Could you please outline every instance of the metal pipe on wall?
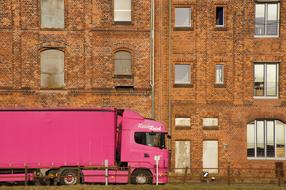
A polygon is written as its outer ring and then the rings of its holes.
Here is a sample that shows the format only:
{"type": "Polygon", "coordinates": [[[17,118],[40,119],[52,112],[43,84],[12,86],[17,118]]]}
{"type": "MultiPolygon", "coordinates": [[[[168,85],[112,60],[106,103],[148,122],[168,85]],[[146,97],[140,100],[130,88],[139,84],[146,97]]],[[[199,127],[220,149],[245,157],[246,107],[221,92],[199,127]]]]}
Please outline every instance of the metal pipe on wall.
{"type": "Polygon", "coordinates": [[[150,45],[151,43],[150,50],[150,77],[151,95],[151,100],[152,98],[151,107],[151,118],[154,119],[155,119],[155,92],[154,85],[155,81],[154,70],[154,52],[155,54],[154,45],[154,29],[155,21],[154,17],[155,11],[155,5],[154,0],[151,0],[151,7],[150,12],[151,10],[150,25],[150,45]]]}

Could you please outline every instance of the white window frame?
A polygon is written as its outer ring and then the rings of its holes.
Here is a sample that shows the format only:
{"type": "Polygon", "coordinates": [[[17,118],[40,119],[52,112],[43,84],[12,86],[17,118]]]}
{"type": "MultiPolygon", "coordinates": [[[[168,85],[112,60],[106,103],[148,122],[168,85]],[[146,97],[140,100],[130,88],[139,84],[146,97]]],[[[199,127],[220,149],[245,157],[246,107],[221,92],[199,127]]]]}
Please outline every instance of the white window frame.
{"type": "Polygon", "coordinates": [[[224,84],[224,65],[222,64],[216,64],[215,75],[215,84],[224,84]],[[217,80],[219,79],[219,78],[217,74],[217,72],[219,69],[220,67],[221,69],[222,81],[217,80]]]}
{"type": "Polygon", "coordinates": [[[215,16],[217,17],[217,10],[218,8],[222,8],[223,10],[223,24],[221,25],[217,25],[217,20],[216,23],[216,27],[219,27],[217,28],[221,27],[225,27],[225,7],[223,6],[217,6],[216,8],[216,12],[215,16]]]}
{"type": "Polygon", "coordinates": [[[256,99],[279,99],[279,81],[279,70],[280,64],[277,62],[255,62],[253,68],[254,70],[253,74],[254,78],[253,85],[253,98],[256,99]],[[275,64],[276,66],[276,79],[277,83],[276,90],[276,96],[268,96],[266,95],[267,87],[266,85],[267,81],[267,67],[265,67],[269,64],[275,64]],[[264,96],[255,96],[255,65],[264,65],[264,96]]]}
{"type": "MultiPolygon", "coordinates": [[[[255,10],[254,19],[256,19],[256,5],[259,4],[263,4],[267,5],[265,7],[265,19],[268,16],[268,4],[277,4],[277,20],[278,18],[277,23],[278,21],[277,30],[277,35],[267,35],[267,19],[264,20],[266,21],[265,26],[265,34],[263,35],[257,35],[255,31],[255,25],[254,28],[254,37],[257,38],[279,38],[280,34],[280,3],[278,2],[266,2],[262,3],[256,3],[255,6],[255,10]]],[[[254,20],[254,25],[256,24],[254,20]]]]}
{"type": "MultiPolygon", "coordinates": [[[[270,120],[265,119],[267,120],[255,120],[254,123],[254,157],[249,157],[247,154],[247,159],[250,160],[286,160],[286,125],[284,122],[284,158],[280,157],[277,157],[277,150],[276,133],[276,123],[280,120],[274,120],[268,119],[270,120]],[[265,123],[268,121],[273,121],[274,123],[274,144],[275,156],[273,157],[267,157],[267,147],[266,149],[267,143],[267,130],[265,130],[266,126],[265,123]],[[257,157],[257,121],[263,121],[264,123],[264,147],[265,145],[264,153],[264,157],[257,157]]],[[[247,141],[246,143],[248,143],[247,141]]]]}
{"type": "Polygon", "coordinates": [[[175,23],[174,23],[176,28],[191,28],[192,26],[192,9],[189,7],[175,7],[175,23]],[[189,9],[189,25],[177,25],[176,22],[176,10],[178,9],[189,9]]]}

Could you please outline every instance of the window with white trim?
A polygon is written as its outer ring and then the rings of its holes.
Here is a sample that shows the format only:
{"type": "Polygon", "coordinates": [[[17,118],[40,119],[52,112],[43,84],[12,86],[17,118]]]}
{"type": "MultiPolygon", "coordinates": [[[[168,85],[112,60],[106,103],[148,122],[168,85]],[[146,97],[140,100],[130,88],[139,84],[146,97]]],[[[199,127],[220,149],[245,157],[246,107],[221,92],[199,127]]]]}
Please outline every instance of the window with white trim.
{"type": "Polygon", "coordinates": [[[224,65],[220,64],[217,64],[216,67],[216,76],[215,80],[216,78],[215,83],[218,84],[224,84],[224,65]]]}
{"type": "Polygon", "coordinates": [[[191,69],[190,65],[186,64],[176,64],[175,67],[175,84],[191,84],[191,80],[190,67],[191,69]]]}
{"type": "Polygon", "coordinates": [[[247,157],[250,158],[285,158],[285,130],[286,124],[278,120],[255,120],[247,125],[247,157]]]}
{"type": "Polygon", "coordinates": [[[41,0],[41,28],[64,28],[64,0],[41,0]]]}
{"type": "Polygon", "coordinates": [[[191,27],[191,8],[185,8],[181,7],[179,8],[175,8],[175,27],[191,27]]]}
{"type": "Polygon", "coordinates": [[[254,66],[254,96],[257,97],[278,97],[278,82],[279,76],[278,78],[279,68],[279,64],[277,63],[255,63],[254,66]]]}
{"type": "Polygon", "coordinates": [[[114,21],[117,22],[130,22],[131,20],[131,0],[114,0],[114,21]]]}
{"type": "Polygon", "coordinates": [[[255,36],[278,36],[279,34],[279,3],[257,3],[255,6],[255,36]]]}
{"type": "Polygon", "coordinates": [[[175,120],[175,126],[178,127],[190,127],[191,125],[191,118],[187,117],[176,117],[175,120]]]}

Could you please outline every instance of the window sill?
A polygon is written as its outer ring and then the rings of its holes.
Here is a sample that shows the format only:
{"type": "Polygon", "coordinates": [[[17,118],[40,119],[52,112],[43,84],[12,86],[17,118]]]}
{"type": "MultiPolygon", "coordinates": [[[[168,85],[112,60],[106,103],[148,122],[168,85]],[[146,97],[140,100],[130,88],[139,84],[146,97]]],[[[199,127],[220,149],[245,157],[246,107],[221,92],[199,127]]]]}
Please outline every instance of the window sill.
{"type": "Polygon", "coordinates": [[[133,75],[129,75],[125,74],[127,75],[114,75],[114,77],[112,78],[117,79],[132,79],[135,77],[133,75]]]}
{"type": "Polygon", "coordinates": [[[281,160],[286,160],[286,158],[276,158],[272,157],[274,158],[259,157],[247,157],[248,160],[256,160],[261,161],[274,160],[278,160],[276,161],[281,160]]]}
{"type": "Polygon", "coordinates": [[[217,88],[226,88],[225,84],[223,83],[219,84],[214,84],[214,87],[217,88]]]}
{"type": "Polygon", "coordinates": [[[219,127],[217,126],[203,126],[203,130],[219,130],[219,127]]]}
{"type": "Polygon", "coordinates": [[[175,126],[175,130],[190,130],[191,128],[191,126],[175,126]]]}
{"type": "Polygon", "coordinates": [[[113,21],[113,24],[116,25],[132,25],[133,24],[132,21],[113,21]]]}
{"type": "Polygon", "coordinates": [[[228,30],[227,27],[223,26],[217,26],[213,29],[216,31],[227,31],[228,30]]]}
{"type": "Polygon", "coordinates": [[[65,31],[65,28],[40,28],[41,31],[65,31]]]}
{"type": "Polygon", "coordinates": [[[176,31],[193,31],[194,29],[194,28],[190,26],[190,27],[185,26],[187,27],[181,27],[175,26],[173,30],[176,31]]]}
{"type": "Polygon", "coordinates": [[[192,88],[193,86],[193,84],[174,84],[174,86],[173,84],[174,88],[192,88]]]}
{"type": "Polygon", "coordinates": [[[275,97],[261,96],[254,96],[253,99],[256,99],[261,100],[259,99],[264,100],[275,100],[279,99],[279,97],[275,97]]]}
{"type": "Polygon", "coordinates": [[[254,38],[279,38],[279,35],[254,35],[254,38]]]}

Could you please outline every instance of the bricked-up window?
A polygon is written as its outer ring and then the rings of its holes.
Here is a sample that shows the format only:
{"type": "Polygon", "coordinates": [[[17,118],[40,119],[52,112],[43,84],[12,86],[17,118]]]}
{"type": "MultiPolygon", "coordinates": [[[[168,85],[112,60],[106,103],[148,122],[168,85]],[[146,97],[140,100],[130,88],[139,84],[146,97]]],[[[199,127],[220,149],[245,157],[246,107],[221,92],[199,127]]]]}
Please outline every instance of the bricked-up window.
{"type": "Polygon", "coordinates": [[[191,8],[175,8],[175,27],[191,27],[191,8]]]}
{"type": "Polygon", "coordinates": [[[190,168],[191,164],[190,161],[191,157],[190,153],[191,147],[191,142],[189,141],[175,141],[175,169],[176,167],[175,173],[184,173],[186,167],[190,168]]]}
{"type": "Polygon", "coordinates": [[[114,0],[114,21],[117,22],[130,22],[131,20],[131,0],[114,0]]]}
{"type": "Polygon", "coordinates": [[[285,129],[286,125],[280,121],[278,120],[255,120],[247,125],[247,157],[250,158],[285,158],[285,129]]]}
{"type": "Polygon", "coordinates": [[[259,64],[254,64],[254,96],[257,97],[277,97],[278,95],[278,79],[279,65],[276,63],[257,63],[259,64]]]}
{"type": "Polygon", "coordinates": [[[176,117],[175,120],[175,126],[178,127],[190,127],[191,125],[191,118],[187,117],[176,117]]]}
{"type": "Polygon", "coordinates": [[[176,64],[175,67],[175,84],[191,84],[190,67],[190,65],[186,64],[176,64]]]}
{"type": "Polygon", "coordinates": [[[215,83],[218,84],[223,84],[224,82],[224,65],[220,64],[217,64],[216,67],[216,75],[215,80],[216,78],[215,83]]]}
{"type": "Polygon", "coordinates": [[[131,67],[132,61],[132,57],[130,52],[126,51],[117,51],[115,54],[114,58],[115,66],[115,75],[132,75],[131,67]]]}
{"type": "Polygon", "coordinates": [[[46,51],[41,52],[41,88],[46,88],[53,89],[62,88],[65,86],[64,83],[64,52],[63,52],[59,50],[44,50],[46,51]]]}
{"type": "Polygon", "coordinates": [[[257,3],[255,6],[255,35],[258,36],[278,36],[279,26],[279,3],[257,3]]]}
{"type": "Polygon", "coordinates": [[[216,26],[219,27],[223,27],[224,25],[224,7],[216,7],[216,26]]]}
{"type": "Polygon", "coordinates": [[[41,28],[64,28],[64,0],[41,0],[41,28]]]}

